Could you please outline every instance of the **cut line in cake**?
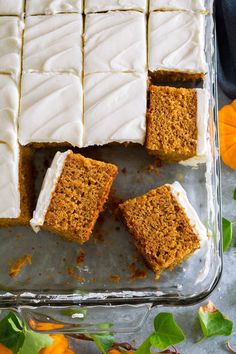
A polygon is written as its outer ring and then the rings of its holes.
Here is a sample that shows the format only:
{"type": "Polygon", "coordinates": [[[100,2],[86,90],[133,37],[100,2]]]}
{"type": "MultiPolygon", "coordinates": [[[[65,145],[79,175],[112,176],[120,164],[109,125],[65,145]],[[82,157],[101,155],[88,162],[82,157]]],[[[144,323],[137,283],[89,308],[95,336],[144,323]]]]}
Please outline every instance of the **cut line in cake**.
{"type": "Polygon", "coordinates": [[[23,65],[23,72],[66,72],[81,75],[83,70],[82,57],[82,32],[83,22],[82,15],[78,14],[59,14],[55,16],[46,15],[44,16],[32,16],[26,17],[25,23],[24,38],[23,65]]]}
{"type": "Polygon", "coordinates": [[[167,11],[174,10],[193,11],[206,12],[205,1],[203,0],[150,0],[150,8],[149,6],[150,11],[155,11],[160,10],[167,11]]]}
{"type": "Polygon", "coordinates": [[[163,161],[172,162],[180,162],[184,160],[185,165],[192,165],[206,162],[208,151],[208,143],[209,101],[209,94],[207,90],[203,89],[193,89],[177,88],[165,86],[150,86],[150,105],[147,117],[147,124],[146,147],[151,154],[155,155],[163,161]]]}
{"type": "Polygon", "coordinates": [[[208,69],[205,56],[205,15],[199,13],[179,11],[161,11],[157,12],[152,12],[149,17],[148,42],[148,68],[152,77],[159,81],[180,81],[178,80],[188,81],[203,80],[208,69]]]}
{"type": "Polygon", "coordinates": [[[26,0],[26,14],[29,15],[40,15],[49,14],[51,15],[61,13],[82,13],[83,11],[83,0],[26,0]]]}
{"type": "Polygon", "coordinates": [[[109,11],[114,10],[134,10],[146,12],[148,5],[148,0],[108,0],[110,1],[104,0],[85,0],[85,14],[89,13],[93,13],[109,11]]]}
{"type": "Polygon", "coordinates": [[[47,171],[34,213],[30,223],[35,232],[39,232],[40,228],[57,234],[68,240],[84,243],[89,239],[100,212],[101,212],[107,199],[113,182],[118,172],[118,168],[114,165],[86,158],[79,154],[75,154],[69,150],[63,153],[57,152],[50,167],[47,171]]]}
{"type": "Polygon", "coordinates": [[[133,237],[137,248],[144,258],[147,264],[155,274],[158,280],[162,271],[166,269],[171,271],[178,265],[188,258],[196,251],[208,243],[207,230],[200,220],[197,213],[189,201],[186,193],[182,186],[177,182],[171,184],[167,184],[154,189],[143,195],[126,201],[119,206],[124,223],[133,237]]]}

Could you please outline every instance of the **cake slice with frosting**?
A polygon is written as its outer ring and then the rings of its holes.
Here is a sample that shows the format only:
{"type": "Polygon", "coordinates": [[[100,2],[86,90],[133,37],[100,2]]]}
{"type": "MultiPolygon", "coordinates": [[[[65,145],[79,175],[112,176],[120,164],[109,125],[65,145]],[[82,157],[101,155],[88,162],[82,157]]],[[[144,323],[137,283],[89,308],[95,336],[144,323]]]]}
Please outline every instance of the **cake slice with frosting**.
{"type": "Polygon", "coordinates": [[[198,216],[195,210],[188,200],[186,192],[178,182],[171,184],[167,184],[152,190],[141,196],[126,201],[119,206],[125,224],[132,235],[138,251],[142,254],[150,268],[151,268],[158,278],[163,270],[167,269],[172,270],[176,266],[181,263],[207,242],[207,231],[198,216]]]}
{"type": "Polygon", "coordinates": [[[30,223],[35,232],[39,232],[40,228],[57,234],[69,240],[78,242],[82,244],[88,240],[98,217],[108,197],[112,183],[117,174],[117,167],[114,165],[86,158],[79,154],[75,154],[69,150],[63,153],[58,152],[55,156],[51,165],[46,174],[33,216],[30,223]]]}
{"type": "Polygon", "coordinates": [[[164,161],[171,162],[178,162],[182,161],[186,165],[194,165],[206,162],[208,151],[208,132],[209,110],[209,93],[204,89],[193,89],[177,88],[165,86],[153,86],[150,87],[150,105],[147,117],[147,125],[146,146],[149,152],[164,161]]]}
{"type": "Polygon", "coordinates": [[[182,10],[195,11],[199,11],[203,12],[206,11],[204,0],[150,0],[150,11],[163,10],[182,10]]]}

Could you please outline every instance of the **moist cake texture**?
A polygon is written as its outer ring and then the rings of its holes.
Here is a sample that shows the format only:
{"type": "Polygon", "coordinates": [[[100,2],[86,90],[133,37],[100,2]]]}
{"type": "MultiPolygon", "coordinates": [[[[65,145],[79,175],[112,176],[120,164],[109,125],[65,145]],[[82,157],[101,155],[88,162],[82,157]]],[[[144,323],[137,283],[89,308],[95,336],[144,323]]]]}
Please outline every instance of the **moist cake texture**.
{"type": "Polygon", "coordinates": [[[27,73],[22,75],[21,106],[19,121],[19,142],[23,145],[39,143],[43,145],[40,146],[46,146],[51,143],[62,144],[68,143],[74,146],[81,146],[83,133],[82,110],[83,106],[82,99],[82,85],[81,80],[78,76],[71,74],[56,74],[27,73]]]}
{"type": "Polygon", "coordinates": [[[131,10],[146,11],[147,7],[147,4],[148,0],[112,0],[106,1],[108,0],[85,0],[85,13],[92,13],[108,11],[113,10],[131,10]]]}
{"type": "Polygon", "coordinates": [[[146,129],[146,101],[147,77],[145,74],[123,73],[99,73],[95,74],[86,75],[84,81],[84,101],[85,105],[84,124],[84,146],[97,145],[102,145],[115,142],[121,143],[130,142],[144,144],[146,129]]]}
{"type": "Polygon", "coordinates": [[[55,16],[32,16],[26,17],[25,25],[24,38],[23,63],[23,71],[26,72],[71,72],[81,75],[82,71],[82,28],[83,24],[82,15],[78,14],[59,14],[55,16]]]}
{"type": "Polygon", "coordinates": [[[153,77],[160,81],[166,81],[189,80],[204,79],[207,67],[204,50],[205,36],[205,15],[188,11],[161,11],[159,12],[152,12],[149,17],[149,31],[148,38],[149,50],[149,71],[153,77]]]}
{"type": "Polygon", "coordinates": [[[57,234],[69,240],[83,243],[88,240],[98,217],[108,197],[112,183],[117,174],[117,167],[114,165],[86,158],[79,154],[75,154],[70,151],[63,153],[57,153],[52,164],[51,173],[49,169],[46,175],[34,214],[31,223],[35,231],[38,231],[40,226],[44,229],[57,234]]]}
{"type": "Polygon", "coordinates": [[[177,162],[195,157],[196,162],[203,162],[207,153],[207,140],[208,114],[208,96],[207,91],[200,89],[193,89],[177,88],[165,86],[150,86],[150,107],[147,116],[147,125],[146,146],[150,153],[157,155],[162,160],[170,162],[177,162]]]}
{"type": "Polygon", "coordinates": [[[194,251],[200,248],[201,244],[207,239],[206,229],[200,221],[195,211],[187,199],[186,193],[179,183],[177,182],[171,185],[165,185],[152,190],[142,196],[127,201],[119,206],[124,222],[132,235],[138,251],[142,254],[150,268],[151,268],[158,278],[161,272],[165,269],[173,270],[174,267],[182,262],[187,258],[191,256],[194,251]]]}
{"type": "Polygon", "coordinates": [[[84,70],[85,74],[101,72],[145,72],[147,68],[146,57],[146,18],[143,13],[132,11],[116,11],[112,12],[95,14],[87,14],[85,22],[85,34],[84,38],[85,44],[84,50],[85,56],[84,70]]]}
{"type": "Polygon", "coordinates": [[[26,3],[26,14],[29,15],[54,14],[59,13],[70,13],[75,12],[82,13],[83,9],[83,0],[27,0],[26,3]]]}
{"type": "Polygon", "coordinates": [[[204,0],[150,0],[150,11],[161,10],[184,10],[201,11],[205,11],[205,9],[204,0]]]}

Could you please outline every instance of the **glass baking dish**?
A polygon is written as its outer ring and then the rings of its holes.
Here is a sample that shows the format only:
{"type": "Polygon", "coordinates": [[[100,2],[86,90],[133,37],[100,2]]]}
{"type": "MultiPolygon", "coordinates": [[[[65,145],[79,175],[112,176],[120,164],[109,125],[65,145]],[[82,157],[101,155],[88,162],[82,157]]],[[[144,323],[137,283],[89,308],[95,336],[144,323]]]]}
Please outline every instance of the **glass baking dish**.
{"type": "MultiPolygon", "coordinates": [[[[60,331],[78,332],[103,330],[99,323],[109,322],[115,332],[128,332],[135,331],[141,326],[151,307],[157,305],[191,305],[201,301],[213,291],[219,281],[222,269],[221,221],[220,165],[218,143],[216,65],[216,44],[213,18],[210,12],[206,17],[206,52],[209,69],[204,86],[210,91],[210,118],[209,122],[210,148],[207,164],[202,164],[193,168],[177,164],[165,165],[161,167],[155,166],[152,157],[148,155],[143,147],[134,145],[124,146],[113,145],[83,149],[79,151],[86,156],[117,164],[120,172],[114,184],[111,197],[102,215],[97,224],[92,239],[82,246],[65,241],[55,235],[43,231],[36,235],[31,229],[22,227],[0,229],[1,244],[0,253],[0,308],[12,308],[19,312],[30,326],[30,319],[37,321],[59,322],[65,325],[60,331]],[[145,267],[142,258],[138,256],[131,237],[115,212],[118,201],[142,194],[159,185],[176,181],[177,180],[184,186],[191,202],[211,234],[208,247],[196,252],[193,256],[172,272],[164,271],[158,281],[154,280],[154,274],[145,267]],[[17,278],[10,278],[9,273],[9,264],[24,255],[31,255],[33,265],[26,265],[17,278]],[[85,312],[80,308],[86,308],[86,318],[84,318],[85,312]],[[64,311],[64,306],[72,311],[64,311]]],[[[34,158],[36,170],[36,189],[38,193],[45,172],[56,151],[54,148],[49,150],[36,150],[34,158]]],[[[210,10],[213,4],[208,4],[210,10]]]]}

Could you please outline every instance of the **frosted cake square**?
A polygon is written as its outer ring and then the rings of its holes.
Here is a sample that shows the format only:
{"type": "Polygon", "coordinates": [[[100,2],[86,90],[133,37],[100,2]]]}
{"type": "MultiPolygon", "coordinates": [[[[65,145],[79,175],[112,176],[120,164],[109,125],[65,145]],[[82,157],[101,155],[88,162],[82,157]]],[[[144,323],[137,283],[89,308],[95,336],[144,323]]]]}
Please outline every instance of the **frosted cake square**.
{"type": "Polygon", "coordinates": [[[114,179],[118,172],[117,167],[114,165],[86,158],[79,154],[75,154],[70,150],[63,153],[57,152],[51,165],[46,174],[33,217],[30,224],[37,233],[41,228],[57,234],[71,241],[82,243],[86,242],[89,238],[98,217],[107,199],[114,179]]]}
{"type": "Polygon", "coordinates": [[[119,206],[124,222],[133,237],[137,248],[144,258],[148,266],[151,268],[158,278],[163,270],[167,269],[172,270],[179,264],[189,257],[207,241],[207,231],[198,216],[195,210],[188,200],[186,192],[177,181],[171,185],[167,184],[152,190],[141,196],[126,201],[119,206]]]}
{"type": "Polygon", "coordinates": [[[164,161],[172,162],[186,160],[185,164],[191,164],[201,162],[206,162],[206,158],[208,150],[208,142],[207,137],[209,114],[209,93],[204,89],[192,89],[155,86],[150,86],[150,107],[147,116],[147,125],[146,146],[150,153],[154,154],[164,161]]]}
{"type": "Polygon", "coordinates": [[[206,11],[205,7],[204,0],[150,0],[150,11],[161,10],[181,10],[200,11],[206,11]]]}
{"type": "Polygon", "coordinates": [[[96,14],[90,14],[86,16],[85,25],[85,74],[101,72],[145,72],[146,68],[146,18],[143,13],[131,11],[118,12],[113,12],[96,14]]]}
{"type": "Polygon", "coordinates": [[[5,17],[0,17],[0,39],[1,43],[0,50],[0,72],[3,73],[15,74],[18,75],[21,69],[21,58],[22,36],[23,23],[18,17],[8,16],[5,17]]]}
{"type": "Polygon", "coordinates": [[[146,11],[147,7],[147,1],[149,0],[108,0],[110,1],[104,0],[85,0],[85,13],[92,13],[108,11],[115,10],[131,10],[146,11]]]}
{"type": "Polygon", "coordinates": [[[72,72],[81,74],[82,70],[82,28],[83,24],[82,15],[78,14],[60,14],[55,16],[31,16],[26,18],[24,36],[23,67],[24,72],[72,72]]]}
{"type": "Polygon", "coordinates": [[[72,74],[59,74],[61,75],[51,74],[27,73],[22,76],[21,101],[21,107],[19,121],[19,140],[22,145],[38,143],[44,146],[51,143],[62,144],[68,143],[74,146],[81,146],[82,142],[83,129],[82,106],[82,87],[81,78],[72,74]]]}
{"type": "Polygon", "coordinates": [[[125,142],[130,142],[143,144],[145,139],[146,129],[146,104],[147,74],[121,73],[98,73],[85,76],[84,87],[84,101],[85,105],[84,124],[84,146],[95,145],[102,145],[114,142],[122,143],[125,142]]]}
{"type": "Polygon", "coordinates": [[[24,10],[24,0],[0,0],[0,15],[22,15],[24,10]]]}
{"type": "Polygon", "coordinates": [[[82,13],[83,11],[83,0],[26,0],[26,14],[29,15],[51,14],[62,13],[74,13],[72,12],[82,13]]]}
{"type": "Polygon", "coordinates": [[[161,11],[159,12],[152,12],[149,17],[149,31],[148,36],[149,50],[149,71],[158,81],[168,81],[189,80],[204,79],[207,68],[204,49],[205,45],[205,15],[198,13],[183,11],[168,11],[170,12],[161,11]]]}

